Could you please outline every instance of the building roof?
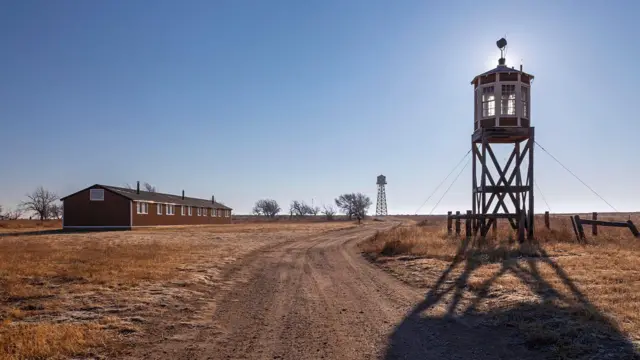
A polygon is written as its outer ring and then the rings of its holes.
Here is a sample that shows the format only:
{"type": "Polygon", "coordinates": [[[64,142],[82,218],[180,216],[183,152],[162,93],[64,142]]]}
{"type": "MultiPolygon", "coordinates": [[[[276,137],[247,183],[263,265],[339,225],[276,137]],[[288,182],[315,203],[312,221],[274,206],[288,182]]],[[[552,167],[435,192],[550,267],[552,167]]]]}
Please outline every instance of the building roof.
{"type": "Polygon", "coordinates": [[[151,192],[140,190],[139,193],[135,189],[131,189],[119,187],[97,184],[96,184],[87,188],[66,196],[59,200],[63,200],[71,196],[88,189],[98,187],[117,194],[134,201],[144,201],[162,203],[168,203],[172,204],[206,208],[223,209],[231,210],[231,208],[217,202],[214,202],[210,199],[204,199],[185,197],[183,200],[181,195],[175,195],[155,192],[151,192]]]}
{"type": "Polygon", "coordinates": [[[511,68],[506,66],[507,65],[498,65],[497,67],[482,74],[475,76],[471,82],[472,85],[478,77],[486,76],[491,74],[500,73],[521,73],[526,75],[533,79],[534,77],[533,75],[526,73],[512,67],[511,68]]]}

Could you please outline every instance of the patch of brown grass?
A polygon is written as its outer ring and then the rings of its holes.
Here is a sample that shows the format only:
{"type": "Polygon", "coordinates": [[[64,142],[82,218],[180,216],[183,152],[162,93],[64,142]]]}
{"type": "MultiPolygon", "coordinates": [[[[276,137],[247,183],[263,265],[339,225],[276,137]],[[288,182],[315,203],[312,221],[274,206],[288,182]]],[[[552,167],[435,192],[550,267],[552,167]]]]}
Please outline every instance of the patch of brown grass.
{"type": "Polygon", "coordinates": [[[62,229],[62,224],[61,220],[45,220],[43,221],[37,220],[19,219],[17,220],[0,220],[0,234],[4,232],[22,231],[43,230],[62,229]]]}
{"type": "MultiPolygon", "coordinates": [[[[433,219],[422,219],[417,223],[407,223],[376,235],[376,237],[364,245],[363,250],[371,254],[376,254],[384,256],[407,255],[436,258],[444,260],[452,260],[457,256],[467,257],[476,255],[482,256],[484,261],[496,261],[519,256],[539,256],[537,249],[539,245],[544,245],[546,250],[563,251],[569,251],[573,247],[584,248],[583,244],[578,244],[568,217],[552,217],[550,229],[544,228],[544,221],[542,217],[536,217],[536,236],[533,247],[526,243],[521,245],[516,242],[516,234],[504,219],[497,228],[497,233],[490,231],[484,242],[476,238],[463,254],[458,254],[459,247],[464,238],[464,220],[461,225],[461,236],[448,236],[446,228],[446,219],[440,216],[433,219]]],[[[587,238],[586,243],[590,246],[634,250],[639,249],[640,240],[633,237],[628,228],[609,228],[599,227],[599,235],[595,237],[590,235],[590,227],[584,227],[587,238]]],[[[640,223],[640,216],[636,216],[636,223],[640,223]]],[[[616,218],[610,215],[606,218],[616,218]]]]}
{"type": "Polygon", "coordinates": [[[170,328],[174,313],[183,321],[205,299],[209,300],[218,287],[224,286],[223,269],[241,257],[264,246],[284,241],[295,236],[335,230],[355,226],[349,222],[330,223],[294,224],[242,224],[104,232],[78,232],[38,235],[0,236],[0,325],[0,359],[54,358],[79,353],[92,346],[102,337],[121,340],[131,333],[141,334],[166,322],[170,328]]]}
{"type": "Polygon", "coordinates": [[[0,360],[37,359],[66,358],[70,356],[83,354],[89,348],[105,344],[98,326],[85,324],[53,324],[49,323],[27,324],[16,324],[7,322],[0,326],[0,360]]]}
{"type": "MultiPolygon", "coordinates": [[[[423,221],[421,225],[409,224],[380,233],[370,241],[362,244],[362,249],[383,267],[410,284],[432,289],[440,277],[446,274],[445,284],[457,284],[461,293],[459,306],[462,310],[477,301],[475,311],[494,316],[501,325],[521,327],[532,347],[551,346],[557,356],[572,358],[597,345],[599,337],[607,338],[613,331],[640,341],[640,240],[633,237],[629,229],[599,227],[599,236],[591,236],[591,227],[585,226],[586,243],[577,243],[568,216],[551,216],[551,229],[545,229],[542,217],[536,218],[536,239],[531,243],[518,244],[514,233],[504,220],[495,235],[490,232],[486,240],[472,239],[466,245],[464,236],[448,236],[446,232],[446,218],[423,221]],[[571,322],[570,326],[557,326],[559,316],[571,322]],[[530,310],[515,312],[511,310],[529,305],[530,310]]],[[[434,312],[445,312],[454,295],[448,294],[434,312]]],[[[628,220],[628,215],[607,214],[599,219],[628,220]]],[[[640,225],[640,216],[635,215],[630,218],[640,225]]],[[[464,220],[461,229],[464,235],[464,220]]]]}

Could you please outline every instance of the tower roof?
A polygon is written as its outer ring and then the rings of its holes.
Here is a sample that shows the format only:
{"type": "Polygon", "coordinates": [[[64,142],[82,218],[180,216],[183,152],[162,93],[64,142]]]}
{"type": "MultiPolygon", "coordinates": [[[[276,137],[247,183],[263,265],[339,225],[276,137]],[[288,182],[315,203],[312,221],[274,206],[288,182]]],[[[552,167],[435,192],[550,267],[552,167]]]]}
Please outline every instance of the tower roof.
{"type": "Polygon", "coordinates": [[[474,84],[477,78],[484,76],[491,75],[489,74],[504,73],[521,73],[527,75],[532,79],[535,77],[532,75],[519,70],[512,67],[510,68],[504,65],[498,65],[497,67],[493,69],[476,76],[471,82],[471,84],[474,84]]]}

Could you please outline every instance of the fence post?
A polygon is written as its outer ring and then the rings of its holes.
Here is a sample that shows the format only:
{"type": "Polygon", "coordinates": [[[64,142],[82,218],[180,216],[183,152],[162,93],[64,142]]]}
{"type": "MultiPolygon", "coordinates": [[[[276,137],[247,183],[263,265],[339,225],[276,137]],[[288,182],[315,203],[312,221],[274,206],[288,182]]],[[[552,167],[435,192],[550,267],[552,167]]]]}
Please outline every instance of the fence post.
{"type": "Polygon", "coordinates": [[[548,229],[550,229],[550,224],[549,211],[545,211],[544,215],[544,219],[545,227],[548,229]]]}
{"type": "MultiPolygon", "coordinates": [[[[597,226],[596,224],[592,224],[592,235],[596,236],[598,233],[597,226]]],[[[592,215],[592,220],[596,221],[598,216],[597,212],[593,212],[592,215]]]]}
{"type": "Polygon", "coordinates": [[[447,234],[450,235],[452,234],[452,221],[451,214],[452,216],[452,211],[448,211],[447,216],[447,234]]]}
{"type": "Polygon", "coordinates": [[[629,227],[629,228],[635,237],[640,237],[640,233],[634,224],[631,220],[628,220],[627,223],[629,227]]]}
{"type": "Polygon", "coordinates": [[[580,241],[580,240],[574,216],[569,216],[574,233],[578,242],[580,241]]]}
{"type": "Polygon", "coordinates": [[[467,215],[465,223],[465,227],[466,237],[468,238],[472,237],[472,212],[471,210],[467,210],[466,215],[467,215]]]}
{"type": "Polygon", "coordinates": [[[585,236],[583,228],[579,215],[575,215],[575,221],[576,227],[578,231],[578,236],[581,241],[585,239],[585,236]]]}
{"type": "Polygon", "coordinates": [[[461,230],[460,215],[460,211],[456,211],[455,227],[456,231],[456,235],[460,235],[461,230]]]}

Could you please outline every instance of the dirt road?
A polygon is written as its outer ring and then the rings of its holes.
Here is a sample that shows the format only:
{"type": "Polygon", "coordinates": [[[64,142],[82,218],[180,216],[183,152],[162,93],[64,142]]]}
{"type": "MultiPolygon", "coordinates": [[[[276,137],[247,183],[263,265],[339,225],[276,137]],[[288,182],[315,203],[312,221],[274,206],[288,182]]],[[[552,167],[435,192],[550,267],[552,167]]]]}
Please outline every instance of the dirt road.
{"type": "Polygon", "coordinates": [[[136,354],[147,359],[396,359],[532,358],[536,358],[520,345],[506,343],[498,330],[488,330],[446,319],[432,319],[425,322],[413,308],[424,300],[424,293],[401,282],[368,262],[360,255],[356,244],[378,231],[394,225],[390,222],[381,222],[299,238],[263,248],[235,263],[225,274],[229,287],[216,301],[215,309],[211,309],[208,326],[183,334],[181,341],[164,341],[155,345],[151,350],[136,354]]]}

